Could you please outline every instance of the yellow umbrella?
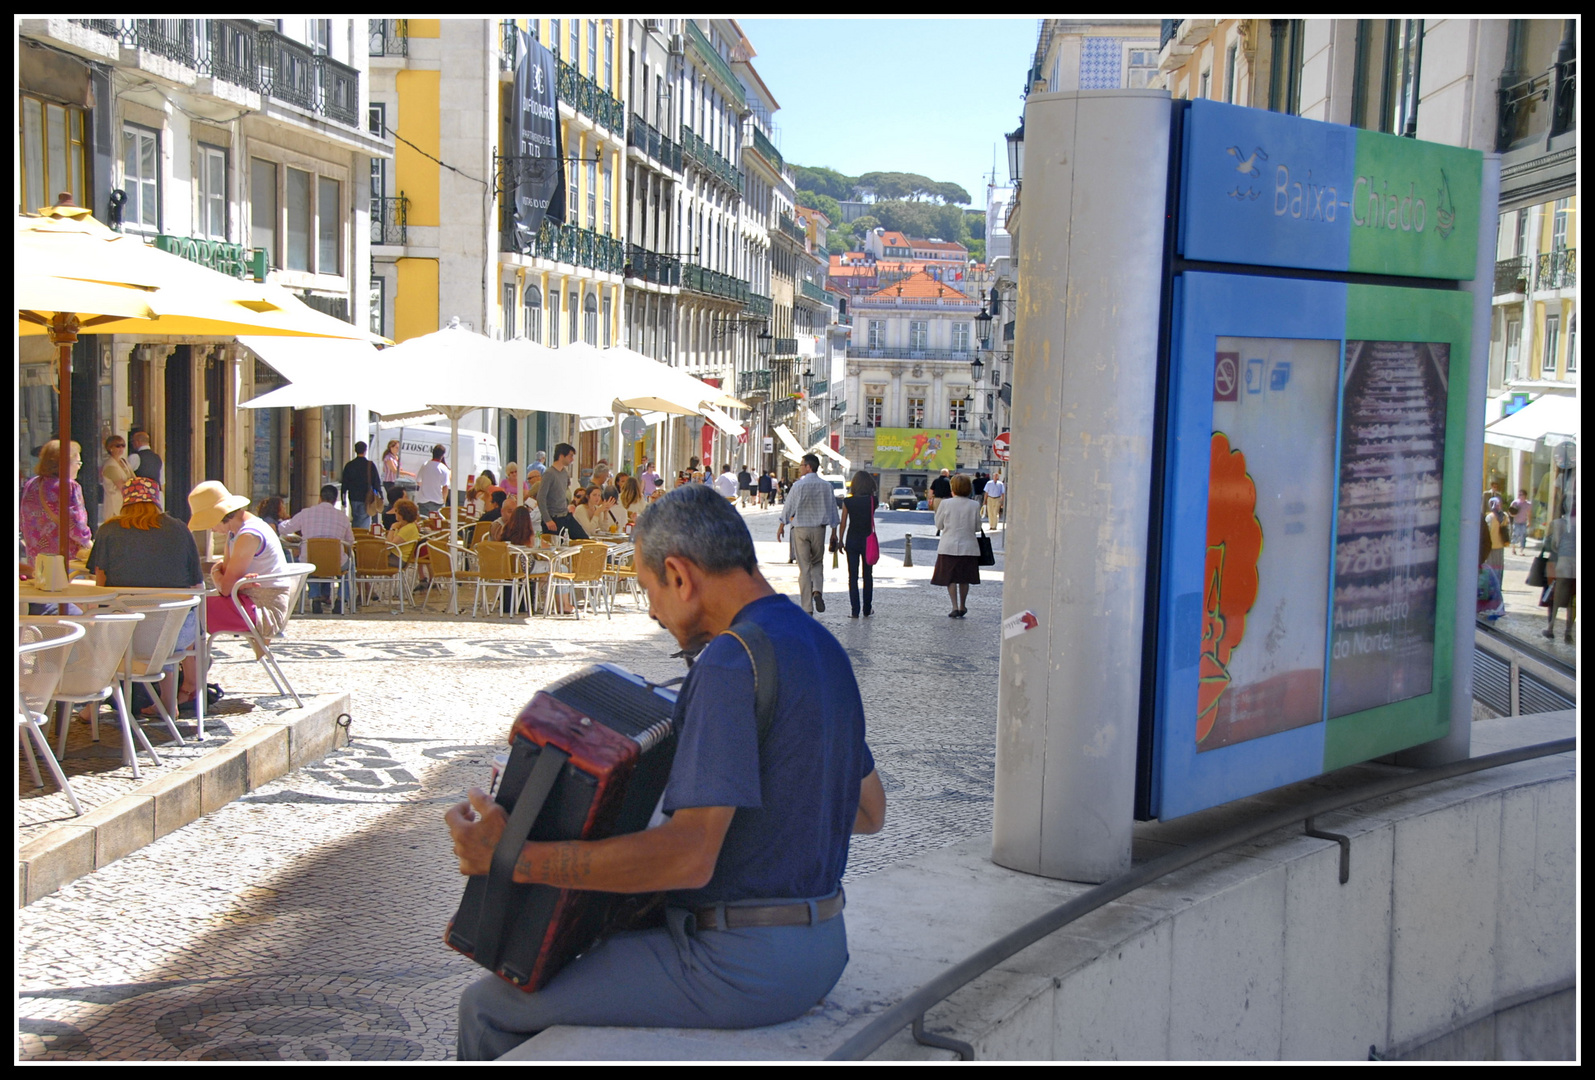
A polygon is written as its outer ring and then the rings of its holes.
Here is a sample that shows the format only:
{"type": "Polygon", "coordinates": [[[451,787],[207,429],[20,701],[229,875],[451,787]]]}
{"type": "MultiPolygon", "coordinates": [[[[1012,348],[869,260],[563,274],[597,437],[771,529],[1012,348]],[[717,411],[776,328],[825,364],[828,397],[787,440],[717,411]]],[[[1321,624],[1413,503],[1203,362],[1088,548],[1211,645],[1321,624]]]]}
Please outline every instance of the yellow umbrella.
{"type": "Polygon", "coordinates": [[[116,233],[94,219],[86,208],[64,205],[18,216],[16,248],[18,335],[48,335],[59,351],[59,533],[62,557],[69,555],[71,348],[80,332],[176,336],[295,335],[387,341],[315,310],[275,284],[240,281],[144,244],[140,238],[116,233]]]}

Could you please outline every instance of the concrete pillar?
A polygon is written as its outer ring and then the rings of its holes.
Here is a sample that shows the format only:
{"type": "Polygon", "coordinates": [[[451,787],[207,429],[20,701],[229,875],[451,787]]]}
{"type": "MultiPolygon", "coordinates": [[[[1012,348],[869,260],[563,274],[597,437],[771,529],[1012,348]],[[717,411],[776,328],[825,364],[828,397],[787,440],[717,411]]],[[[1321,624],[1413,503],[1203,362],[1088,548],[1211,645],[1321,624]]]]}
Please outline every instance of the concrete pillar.
{"type": "MultiPolygon", "coordinates": [[[[1468,389],[1468,404],[1461,488],[1464,505],[1478,512],[1471,493],[1483,489],[1484,430],[1489,363],[1498,207],[1501,184],[1501,156],[1495,153],[1485,153],[1480,194],[1476,269],[1474,279],[1463,286],[1474,298],[1468,389]]],[[[1462,558],[1454,585],[1456,600],[1452,646],[1454,650],[1450,732],[1443,738],[1396,754],[1397,763],[1415,767],[1431,767],[1469,758],[1473,699],[1472,687],[1475,620],[1471,616],[1476,604],[1477,570],[1470,558],[1462,558]]],[[[1462,530],[1465,552],[1472,531],[1462,530]]],[[[1436,648],[1444,645],[1437,633],[1436,648]]]]}
{"type": "Polygon", "coordinates": [[[1020,269],[1012,443],[1003,615],[1034,611],[1038,625],[1003,640],[999,689],[993,859],[1006,867],[1070,880],[1101,882],[1129,868],[1132,832],[1164,226],[1171,99],[1164,91],[1080,91],[1032,95],[1026,106],[1027,155],[1017,245],[1020,269]]]}
{"type": "Polygon", "coordinates": [[[165,383],[165,372],[167,361],[175,350],[175,346],[160,344],[145,345],[146,355],[150,366],[147,385],[149,417],[145,422],[153,449],[164,458],[169,454],[169,449],[165,444],[165,435],[168,404],[166,400],[165,383]]]}

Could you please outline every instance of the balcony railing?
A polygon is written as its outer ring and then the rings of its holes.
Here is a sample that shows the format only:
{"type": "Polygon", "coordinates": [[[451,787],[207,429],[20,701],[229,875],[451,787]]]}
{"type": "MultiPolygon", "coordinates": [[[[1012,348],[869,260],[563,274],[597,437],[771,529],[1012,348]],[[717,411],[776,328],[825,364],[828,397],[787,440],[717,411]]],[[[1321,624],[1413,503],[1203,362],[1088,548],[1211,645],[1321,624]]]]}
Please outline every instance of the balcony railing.
{"type": "Polygon", "coordinates": [[[772,423],[781,422],[796,414],[799,403],[798,398],[786,397],[772,402],[770,409],[770,419],[772,423]]]}
{"type": "Polygon", "coordinates": [[[507,204],[501,216],[501,250],[512,251],[530,257],[543,258],[608,273],[621,273],[626,265],[626,246],[621,240],[584,228],[545,219],[537,235],[523,246],[517,246],[512,229],[510,211],[507,204]]]}
{"type": "Polygon", "coordinates": [[[369,19],[369,56],[408,56],[409,19],[369,19]]]}
{"type": "Polygon", "coordinates": [[[682,266],[682,287],[690,290],[736,301],[745,305],[749,294],[747,283],[739,279],[689,263],[682,266]]]}
{"type": "Polygon", "coordinates": [[[697,54],[714,75],[724,84],[722,88],[726,95],[740,107],[746,107],[746,95],[741,83],[693,19],[686,20],[687,35],[697,54]]]}
{"type": "Polygon", "coordinates": [[[68,20],[73,24],[83,26],[109,37],[119,37],[119,27],[116,19],[99,19],[77,18],[68,20]]]}
{"type": "Polygon", "coordinates": [[[259,56],[257,28],[245,23],[227,20],[213,20],[208,27],[208,48],[202,55],[200,70],[216,79],[253,90],[259,91],[259,56]]]}
{"type": "Polygon", "coordinates": [[[945,298],[909,298],[889,294],[885,296],[863,295],[855,297],[852,301],[852,306],[857,309],[870,308],[888,308],[963,309],[974,313],[980,306],[977,301],[967,298],[950,296],[945,298]]]}
{"type": "Polygon", "coordinates": [[[800,283],[801,292],[803,296],[821,303],[829,303],[824,289],[816,283],[803,279],[800,283]]]}
{"type": "Polygon", "coordinates": [[[738,396],[762,393],[767,393],[771,390],[773,383],[773,372],[768,369],[753,370],[741,372],[738,376],[737,387],[738,396]]]}
{"type": "Polygon", "coordinates": [[[358,103],[358,71],[330,58],[316,53],[311,47],[274,31],[261,30],[258,51],[260,79],[259,89],[270,96],[351,126],[359,126],[358,103]]]}
{"type": "Polygon", "coordinates": [[[646,122],[637,114],[633,112],[627,134],[628,143],[665,168],[678,173],[682,168],[682,154],[680,145],[664,136],[655,128],[646,122]]]}
{"type": "Polygon", "coordinates": [[[153,246],[160,250],[232,277],[264,281],[268,270],[266,250],[257,248],[253,249],[230,243],[205,239],[161,234],[154,237],[153,246]]]}
{"type": "Polygon", "coordinates": [[[1539,291],[1576,287],[1576,249],[1567,248],[1541,254],[1537,258],[1535,289],[1539,291]]]}
{"type": "Polygon", "coordinates": [[[623,273],[628,278],[638,279],[662,286],[680,286],[682,265],[679,259],[665,254],[649,251],[637,245],[627,245],[627,260],[623,273]]]}
{"type": "Polygon", "coordinates": [[[561,60],[557,62],[557,87],[560,100],[618,135],[623,135],[625,130],[625,108],[621,102],[571,65],[561,60]]]}
{"type": "Polygon", "coordinates": [[[401,192],[397,197],[372,197],[370,201],[370,243],[374,245],[407,245],[407,226],[408,198],[401,192]]]}
{"type": "Polygon", "coordinates": [[[871,359],[957,361],[969,363],[975,359],[976,353],[969,350],[939,349],[923,349],[849,346],[847,352],[848,358],[871,359]]]}
{"type": "Polygon", "coordinates": [[[798,338],[774,338],[773,355],[780,357],[795,357],[798,353],[798,338]]]}
{"type": "Polygon", "coordinates": [[[784,170],[784,160],[782,156],[770,140],[758,126],[750,123],[752,134],[751,145],[756,151],[774,166],[777,172],[784,170]]]}
{"type": "Polygon", "coordinates": [[[712,175],[717,177],[740,193],[742,189],[742,173],[723,157],[687,126],[683,124],[680,129],[681,146],[685,154],[691,158],[712,175]]]}
{"type": "Polygon", "coordinates": [[[877,425],[863,424],[845,424],[844,429],[844,437],[852,438],[874,439],[876,435],[877,425]]]}
{"type": "Polygon", "coordinates": [[[1495,265],[1494,284],[1494,295],[1516,294],[1523,294],[1528,291],[1527,285],[1530,269],[1530,256],[1518,256],[1511,258],[1497,261],[1495,265]]]}
{"type": "Polygon", "coordinates": [[[156,54],[190,67],[196,67],[196,21],[179,19],[118,19],[120,26],[119,38],[121,42],[156,54]]]}
{"type": "Polygon", "coordinates": [[[773,303],[771,297],[749,291],[746,298],[744,307],[747,312],[753,315],[769,319],[773,309],[773,303]]]}
{"type": "Polygon", "coordinates": [[[805,243],[807,238],[805,230],[797,224],[793,217],[782,212],[778,217],[778,224],[780,231],[799,243],[805,243]]]}
{"type": "Polygon", "coordinates": [[[1569,58],[1539,74],[1498,89],[1498,116],[1497,151],[1502,152],[1548,137],[1554,137],[1574,129],[1576,122],[1576,58],[1569,58]]]}

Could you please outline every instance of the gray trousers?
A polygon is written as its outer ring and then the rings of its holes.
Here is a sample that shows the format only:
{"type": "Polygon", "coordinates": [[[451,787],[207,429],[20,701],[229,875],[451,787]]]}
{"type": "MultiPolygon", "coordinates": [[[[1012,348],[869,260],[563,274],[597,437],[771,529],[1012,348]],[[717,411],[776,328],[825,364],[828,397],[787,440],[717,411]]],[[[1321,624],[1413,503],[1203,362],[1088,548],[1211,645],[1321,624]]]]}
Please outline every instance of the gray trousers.
{"type": "Polygon", "coordinates": [[[466,989],[459,1004],[458,1060],[494,1060],[544,1029],[557,1025],[736,1029],[772,1025],[796,1018],[815,1006],[836,984],[848,960],[843,915],[815,925],[696,932],[694,917],[685,909],[669,908],[666,928],[618,933],[569,964],[541,991],[527,994],[489,973],[466,989]]]}
{"type": "Polygon", "coordinates": [[[797,564],[799,569],[799,600],[804,611],[813,613],[812,594],[823,590],[824,557],[827,526],[793,527],[792,533],[797,564]]]}

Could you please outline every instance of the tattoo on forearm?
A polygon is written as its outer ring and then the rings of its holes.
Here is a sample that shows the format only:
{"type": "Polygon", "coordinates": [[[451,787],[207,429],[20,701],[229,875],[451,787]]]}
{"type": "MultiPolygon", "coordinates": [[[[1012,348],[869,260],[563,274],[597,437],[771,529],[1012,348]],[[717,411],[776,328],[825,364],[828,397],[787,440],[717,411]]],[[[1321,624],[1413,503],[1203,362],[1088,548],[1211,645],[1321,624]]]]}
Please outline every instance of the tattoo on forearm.
{"type": "Polygon", "coordinates": [[[561,888],[584,888],[592,870],[592,856],[590,848],[579,842],[565,842],[545,846],[537,853],[524,848],[518,863],[516,874],[561,888]]]}

